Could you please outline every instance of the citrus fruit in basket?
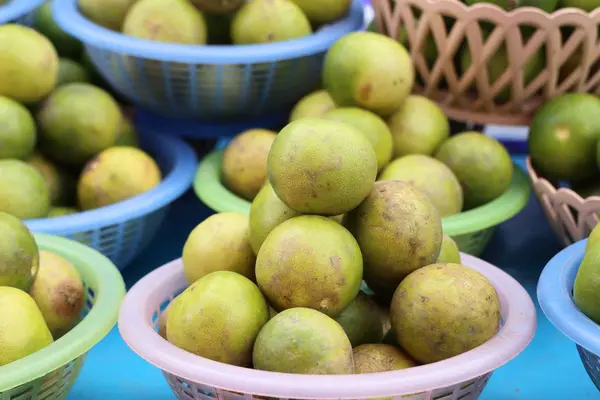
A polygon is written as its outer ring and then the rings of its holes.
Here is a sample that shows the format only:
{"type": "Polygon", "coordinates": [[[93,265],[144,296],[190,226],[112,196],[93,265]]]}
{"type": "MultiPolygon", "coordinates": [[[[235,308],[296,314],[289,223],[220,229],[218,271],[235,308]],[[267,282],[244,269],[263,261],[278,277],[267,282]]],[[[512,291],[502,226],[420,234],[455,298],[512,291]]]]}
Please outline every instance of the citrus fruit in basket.
{"type": "Polygon", "coordinates": [[[0,286],[0,366],[8,364],[40,350],[53,342],[52,336],[44,320],[42,315],[35,302],[26,292],[16,288],[0,286]]]}
{"type": "Polygon", "coordinates": [[[292,122],[304,118],[316,118],[320,117],[329,111],[335,108],[336,106],[328,92],[324,90],[318,90],[307,95],[300,100],[294,107],[290,115],[289,121],[292,122]]]}
{"type": "Polygon", "coordinates": [[[375,114],[369,111],[358,108],[348,107],[334,109],[324,114],[322,118],[335,121],[343,122],[352,125],[361,131],[373,146],[377,160],[378,170],[383,169],[391,159],[392,155],[392,136],[389,128],[385,121],[375,114]]]}
{"type": "MultiPolygon", "coordinates": [[[[80,11],[89,19],[97,24],[109,29],[116,31],[120,31],[127,15],[131,8],[139,0],[79,0],[78,2],[80,11]]],[[[164,4],[168,2],[163,0],[164,4]]]]}
{"type": "Polygon", "coordinates": [[[461,212],[463,204],[463,192],[459,181],[450,168],[440,161],[428,156],[417,154],[413,154],[396,159],[386,166],[379,176],[378,180],[382,181],[389,180],[398,180],[406,182],[410,184],[423,193],[426,194],[437,209],[441,217],[453,215],[461,212]]]}
{"type": "Polygon", "coordinates": [[[370,32],[355,32],[347,35],[338,40],[328,51],[325,58],[323,70],[323,84],[337,105],[343,107],[360,107],[374,112],[382,116],[388,116],[396,111],[411,92],[414,82],[415,73],[412,60],[404,47],[396,41],[385,36],[370,32]]]}
{"type": "Polygon", "coordinates": [[[251,129],[235,136],[224,150],[222,164],[222,181],[228,189],[246,199],[251,201],[257,194],[267,180],[267,159],[271,146],[277,135],[276,132],[264,129],[251,129]]]}
{"type": "Polygon", "coordinates": [[[340,19],[348,13],[351,4],[351,0],[323,0],[319,1],[309,0],[291,0],[299,6],[306,15],[312,24],[317,25],[328,24],[340,19]]]}
{"type": "Polygon", "coordinates": [[[400,349],[394,345],[378,343],[364,344],[353,349],[353,356],[356,373],[360,374],[367,373],[373,373],[398,370],[414,367],[419,365],[400,349]]]}
{"type": "Polygon", "coordinates": [[[573,286],[573,300],[579,309],[588,317],[598,324],[600,324],[600,249],[600,225],[597,225],[589,235],[585,250],[584,256],[580,264],[573,286]]]}
{"type": "Polygon", "coordinates": [[[170,308],[167,323],[167,337],[170,342],[183,349],[209,359],[239,366],[250,366],[252,359],[252,351],[256,336],[269,318],[268,306],[257,286],[248,279],[236,273],[228,271],[218,271],[209,274],[195,282],[175,299],[170,308]]]}
{"type": "Polygon", "coordinates": [[[368,343],[379,343],[383,337],[383,325],[381,319],[381,315],[377,304],[367,295],[360,291],[354,299],[335,320],[341,325],[348,337],[353,347],[368,343]]]}
{"type": "Polygon", "coordinates": [[[31,114],[27,109],[19,103],[7,97],[0,96],[0,120],[2,127],[0,131],[0,143],[2,143],[0,150],[0,159],[13,158],[22,159],[29,155],[34,149],[36,142],[36,128],[35,123],[31,114]]]}
{"type": "Polygon", "coordinates": [[[600,3],[596,0],[559,0],[558,2],[561,8],[567,8],[571,7],[578,8],[585,11],[589,13],[593,11],[597,8],[600,7],[600,3]]]}
{"type": "Polygon", "coordinates": [[[231,27],[231,37],[234,44],[238,45],[267,43],[285,41],[299,38],[307,36],[313,32],[309,21],[306,16],[298,6],[289,0],[254,0],[245,4],[234,16],[231,27]]]}
{"type": "Polygon", "coordinates": [[[60,28],[54,19],[52,13],[52,9],[54,0],[48,0],[35,11],[34,28],[51,41],[60,57],[67,57],[75,59],[79,58],[83,50],[82,43],[77,39],[73,37],[60,28]]]}
{"type": "Polygon", "coordinates": [[[455,241],[451,237],[444,233],[443,237],[441,249],[436,263],[452,263],[461,264],[461,259],[459,249],[455,241]]]}
{"type": "Polygon", "coordinates": [[[71,262],[60,256],[48,251],[39,251],[39,271],[30,292],[31,297],[35,300],[54,339],[58,339],[75,326],[79,319],[85,300],[83,283],[79,274],[71,262]]]}
{"type": "Polygon", "coordinates": [[[225,13],[231,13],[235,11],[244,5],[245,0],[191,0],[192,4],[193,4],[200,10],[209,13],[215,13],[220,14],[225,13]]]}
{"type": "Polygon", "coordinates": [[[392,324],[399,345],[418,362],[431,363],[452,357],[477,347],[495,335],[500,325],[500,300],[493,286],[482,274],[460,264],[432,264],[415,271],[403,280],[395,291],[390,312],[392,324]],[[459,295],[464,292],[469,293],[468,297],[459,295]]]}
{"type": "Polygon", "coordinates": [[[183,256],[184,271],[187,282],[191,284],[212,272],[222,270],[236,272],[254,281],[255,277],[254,269],[256,258],[250,245],[249,238],[248,216],[240,213],[230,212],[212,215],[201,223],[191,232],[186,241],[183,250],[183,256]]]}
{"type": "Polygon", "coordinates": [[[50,190],[43,177],[38,170],[24,162],[12,159],[0,160],[0,211],[9,213],[21,219],[40,218],[45,216],[49,210],[50,206],[50,190]]]}
{"type": "Polygon", "coordinates": [[[352,353],[352,347],[341,326],[329,317],[313,309],[297,307],[283,311],[275,316],[266,324],[257,337],[253,354],[253,364],[256,369],[276,372],[306,374],[350,374],[354,372],[352,353]]]}
{"type": "Polygon", "coordinates": [[[361,249],[364,262],[364,278],[371,289],[376,290],[371,285],[375,285],[394,289],[406,275],[436,261],[439,254],[442,240],[442,228],[439,213],[427,196],[409,184],[401,181],[378,181],[368,197],[356,208],[347,214],[345,225],[355,237],[361,249]]]}
{"type": "Polygon", "coordinates": [[[58,76],[57,80],[56,87],[62,86],[70,83],[85,82],[90,82],[88,71],[80,64],[70,59],[66,58],[59,58],[59,65],[58,76]]]}
{"type": "Polygon", "coordinates": [[[424,96],[416,95],[409,95],[403,103],[388,119],[389,126],[393,137],[394,157],[399,157],[410,154],[416,154],[433,155],[442,142],[449,138],[450,132],[450,125],[448,119],[438,105],[424,96]]]}
{"type": "Polygon", "coordinates": [[[56,84],[58,69],[58,56],[50,41],[44,36],[32,29],[24,26],[12,24],[0,25],[0,95],[9,97],[20,102],[34,103],[40,100],[50,93],[56,84]]]}
{"type": "Polygon", "coordinates": [[[32,155],[25,160],[30,165],[37,169],[44,179],[50,190],[50,196],[51,204],[58,205],[75,204],[75,198],[76,178],[68,170],[53,163],[38,151],[35,151],[32,155]]]}
{"type": "Polygon", "coordinates": [[[300,212],[333,216],[342,214],[357,206],[369,193],[375,180],[377,171],[377,160],[372,145],[358,129],[350,125],[339,122],[319,119],[305,118],[291,123],[281,130],[273,144],[268,159],[268,172],[269,180],[278,196],[289,207],[300,212]]]}
{"type": "Polygon", "coordinates": [[[363,264],[360,249],[356,241],[348,231],[338,223],[330,219],[319,216],[299,216],[284,222],[271,231],[259,250],[256,263],[256,278],[259,286],[271,306],[277,311],[297,307],[307,307],[315,309],[335,318],[349,305],[359,292],[363,271],[363,264]]]}
{"type": "Polygon", "coordinates": [[[596,163],[596,144],[600,138],[600,120],[592,116],[600,115],[600,99],[593,95],[582,93],[569,93],[553,99],[541,107],[535,114],[530,126],[528,141],[530,155],[532,162],[538,173],[552,181],[565,180],[576,181],[586,179],[597,174],[598,167],[596,163]]]}
{"type": "Polygon", "coordinates": [[[74,166],[80,166],[96,155],[114,144],[122,122],[122,116],[118,103],[105,91],[88,83],[72,83],[56,89],[44,102],[38,111],[37,118],[40,129],[40,144],[43,152],[50,156],[55,161],[74,166]]]}
{"type": "Polygon", "coordinates": [[[151,190],[161,182],[161,172],[155,161],[147,154],[139,149],[127,146],[116,146],[103,151],[87,163],[80,176],[77,187],[78,204],[82,210],[90,210],[119,202],[151,190]]]}
{"type": "Polygon", "coordinates": [[[452,137],[442,144],[436,154],[436,158],[448,166],[459,180],[463,189],[464,205],[466,209],[474,208],[490,202],[504,193],[510,184],[513,172],[513,165],[509,154],[502,144],[496,140],[479,132],[463,132],[452,137]]]}
{"type": "Polygon", "coordinates": [[[276,227],[282,223],[294,217],[302,215],[302,214],[293,210],[286,205],[278,198],[271,185],[267,183],[262,188],[252,202],[249,215],[249,239],[252,247],[255,254],[257,254],[264,241],[270,232],[276,227]]]}
{"type": "Polygon", "coordinates": [[[25,225],[17,217],[0,211],[0,235],[3,239],[0,242],[0,286],[11,286],[26,291],[30,289],[38,272],[39,266],[39,257],[38,248],[32,235],[25,225]]]}
{"type": "Polygon", "coordinates": [[[197,45],[207,44],[207,31],[206,22],[202,14],[187,0],[138,0],[131,8],[127,14],[122,26],[122,30],[124,34],[138,38],[161,42],[197,45]]]}

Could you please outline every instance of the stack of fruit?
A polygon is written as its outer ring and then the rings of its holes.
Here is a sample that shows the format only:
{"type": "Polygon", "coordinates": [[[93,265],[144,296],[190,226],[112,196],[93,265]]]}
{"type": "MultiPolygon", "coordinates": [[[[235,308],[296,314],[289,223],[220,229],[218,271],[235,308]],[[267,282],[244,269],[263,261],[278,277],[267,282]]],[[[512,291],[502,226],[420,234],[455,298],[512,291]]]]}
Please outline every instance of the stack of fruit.
{"type": "MultiPolygon", "coordinates": [[[[451,137],[448,119],[436,104],[422,96],[409,95],[413,82],[411,60],[402,46],[387,37],[372,33],[353,33],[340,40],[331,48],[326,57],[323,84],[326,89],[308,95],[298,103],[292,112],[290,121],[314,125],[315,132],[332,121],[350,131],[359,131],[368,141],[375,153],[378,181],[397,180],[408,182],[428,196],[443,218],[486,204],[502,195],[510,185],[513,173],[513,165],[506,149],[496,140],[477,132],[464,132],[451,137]],[[374,53],[385,54],[387,63],[380,67],[380,60],[371,57],[374,53]]],[[[275,132],[259,129],[254,129],[242,133],[233,139],[223,153],[222,168],[222,181],[228,189],[247,200],[254,201],[251,210],[270,214],[301,202],[301,176],[289,182],[290,188],[297,184],[297,192],[281,200],[285,203],[275,208],[268,186],[259,193],[267,179],[267,158],[277,136],[275,132]]],[[[317,143],[299,160],[298,171],[306,165],[328,165],[336,161],[323,154],[323,159],[318,158],[323,148],[317,143]]],[[[364,199],[359,175],[348,177],[344,198],[351,194],[364,199]]],[[[311,206],[296,206],[296,211],[309,214],[316,212],[311,206]]],[[[344,158],[352,156],[352,150],[348,147],[344,158]]],[[[332,175],[336,172],[333,165],[326,171],[332,175]]],[[[327,187],[316,187],[320,191],[327,191],[327,187]]],[[[288,160],[291,169],[292,160],[288,160]]]]}
{"type": "Polygon", "coordinates": [[[336,21],[346,15],[351,4],[351,0],[328,0],[324,2],[316,2],[309,0],[258,0],[250,2],[243,0],[224,1],[216,0],[111,0],[108,5],[105,1],[91,0],[81,0],[78,5],[82,13],[90,20],[106,28],[122,32],[127,35],[143,39],[163,42],[193,45],[218,44],[248,44],[269,43],[294,39],[310,35],[313,28],[336,21]]]}
{"type": "Polygon", "coordinates": [[[160,333],[173,344],[195,354],[225,363],[270,371],[306,374],[339,374],[375,372],[406,368],[450,358],[474,348],[494,336],[500,324],[500,303],[495,289],[482,275],[461,264],[458,251],[443,237],[439,213],[427,196],[402,181],[375,182],[377,167],[375,153],[367,139],[358,130],[337,121],[302,119],[288,125],[276,138],[269,157],[270,185],[265,187],[278,215],[259,220],[237,213],[222,213],[211,216],[192,231],[183,248],[184,273],[190,286],[176,298],[161,316],[160,333]],[[371,290],[359,291],[364,277],[371,290]],[[334,215],[345,214],[342,225],[334,215]],[[309,206],[313,215],[302,215],[309,206]],[[318,157],[319,167],[310,164],[318,157]],[[289,208],[280,199],[290,200],[289,208]],[[356,187],[349,191],[349,181],[356,187]]]}
{"type": "Polygon", "coordinates": [[[34,238],[23,223],[13,216],[0,211],[0,232],[2,237],[0,255],[0,339],[0,366],[6,365],[44,348],[67,333],[79,322],[84,308],[85,294],[83,282],[74,265],[60,255],[47,251],[39,251],[34,238]]]}
{"type": "MultiPolygon", "coordinates": [[[[269,371],[303,374],[333,374],[366,373],[402,369],[447,359],[477,347],[495,335],[500,325],[500,302],[495,289],[483,275],[462,264],[457,248],[449,237],[443,235],[439,207],[416,185],[398,180],[376,180],[377,172],[385,166],[373,136],[388,136],[388,161],[391,156],[392,137],[387,126],[378,115],[389,116],[404,104],[414,78],[407,54],[396,41],[370,33],[353,33],[337,42],[326,57],[324,83],[336,105],[362,108],[336,109],[331,118],[298,117],[276,135],[259,129],[237,138],[228,150],[266,158],[267,184],[264,175],[248,180],[253,185],[244,192],[247,197],[256,196],[249,216],[232,212],[214,214],[191,232],[184,246],[182,258],[185,277],[190,286],[176,297],[160,318],[160,333],[171,343],[194,354],[225,363],[269,371]],[[358,49],[372,49],[392,60],[388,65],[367,57],[358,49]],[[250,150],[245,137],[258,138],[256,148],[250,150]]],[[[437,150],[439,157],[451,166],[465,159],[474,160],[464,176],[478,182],[490,181],[489,171],[483,177],[474,175],[482,166],[496,168],[493,152],[479,162],[475,151],[464,152],[462,140],[475,141],[480,152],[488,142],[504,156],[502,147],[481,134],[464,134],[448,140],[437,150]]],[[[462,195],[460,181],[445,164],[421,155],[454,184],[453,188],[462,195]]],[[[488,193],[478,193],[465,184],[467,204],[475,207],[488,193]]],[[[508,156],[500,167],[513,171],[508,156]]],[[[229,166],[235,167],[235,156],[229,166]]]]}
{"type": "Polygon", "coordinates": [[[116,203],[149,190],[161,182],[161,172],[152,157],[138,148],[138,137],[131,124],[123,115],[117,102],[107,91],[88,82],[90,78],[88,71],[74,60],[81,58],[82,45],[61,31],[52,20],[50,3],[46,3],[36,14],[36,30],[20,25],[10,24],[0,25],[0,76],[4,77],[0,85],[0,140],[3,144],[0,150],[0,210],[24,219],[30,219],[59,216],[97,208],[116,203]]]}

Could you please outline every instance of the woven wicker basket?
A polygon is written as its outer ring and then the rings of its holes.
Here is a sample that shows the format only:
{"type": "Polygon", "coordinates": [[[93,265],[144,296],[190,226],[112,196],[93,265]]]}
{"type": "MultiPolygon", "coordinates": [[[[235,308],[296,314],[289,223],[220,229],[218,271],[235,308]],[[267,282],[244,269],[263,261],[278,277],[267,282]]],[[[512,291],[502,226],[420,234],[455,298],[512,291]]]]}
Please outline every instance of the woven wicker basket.
{"type": "Polygon", "coordinates": [[[437,101],[450,118],[486,124],[526,125],[534,111],[546,101],[568,91],[600,93],[600,49],[597,45],[600,20],[600,8],[589,14],[577,9],[562,9],[551,14],[536,8],[524,7],[507,12],[492,4],[478,4],[467,6],[457,0],[372,0],[379,31],[393,38],[404,37],[414,61],[417,75],[414,91],[437,101]],[[464,51],[473,56],[472,62],[464,64],[464,51]],[[490,58],[497,61],[490,64],[490,58]]]}
{"type": "Polygon", "coordinates": [[[553,230],[560,240],[566,246],[586,238],[599,221],[598,214],[600,211],[600,196],[591,196],[584,199],[578,194],[571,189],[557,186],[538,174],[534,169],[530,157],[527,157],[527,168],[534,192],[553,230]]]}

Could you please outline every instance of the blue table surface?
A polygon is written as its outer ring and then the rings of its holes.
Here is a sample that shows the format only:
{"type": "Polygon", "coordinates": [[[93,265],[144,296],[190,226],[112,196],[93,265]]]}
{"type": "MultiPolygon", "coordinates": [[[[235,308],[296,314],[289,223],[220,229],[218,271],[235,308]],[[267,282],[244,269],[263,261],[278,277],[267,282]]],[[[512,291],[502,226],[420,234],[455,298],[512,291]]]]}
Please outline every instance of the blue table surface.
{"type": "MultiPolygon", "coordinates": [[[[538,329],[532,344],[513,361],[496,371],[480,398],[484,400],[505,400],[522,399],[541,400],[600,399],[600,395],[589,379],[581,363],[574,344],[554,328],[544,316],[538,306],[538,329]]],[[[125,345],[115,327],[106,338],[90,351],[83,370],[70,395],[69,400],[144,399],[171,399],[175,398],[159,370],[142,360],[125,345]]],[[[516,217],[500,226],[482,258],[500,267],[517,279],[528,291],[534,300],[537,281],[540,273],[547,261],[560,250],[561,246],[551,231],[536,200],[532,198],[526,208],[516,217]]],[[[183,244],[189,232],[212,212],[203,205],[190,191],[172,207],[159,235],[143,254],[123,272],[128,287],[149,272],[167,262],[180,257],[183,244]]],[[[516,159],[521,165],[523,159],[516,159]]]]}

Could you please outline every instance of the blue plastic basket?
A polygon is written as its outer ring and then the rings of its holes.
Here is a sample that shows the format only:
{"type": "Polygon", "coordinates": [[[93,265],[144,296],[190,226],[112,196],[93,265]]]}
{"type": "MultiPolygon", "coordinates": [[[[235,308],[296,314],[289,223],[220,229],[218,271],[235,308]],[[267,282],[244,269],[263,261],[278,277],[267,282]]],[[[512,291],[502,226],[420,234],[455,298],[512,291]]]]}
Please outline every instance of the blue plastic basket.
{"type": "Polygon", "coordinates": [[[192,184],[198,160],[193,150],[186,143],[174,137],[143,133],[141,137],[141,147],[155,158],[163,174],[163,181],[155,188],[143,194],[110,206],[62,217],[31,220],[24,221],[32,231],[68,237],[96,249],[108,258],[121,270],[129,264],[144,248],[156,234],[170,204],[183,194],[192,184]]]}
{"type": "Polygon", "coordinates": [[[0,6],[0,24],[11,22],[16,22],[27,25],[32,25],[32,12],[45,1],[43,0],[10,0],[5,4],[0,6]]]}
{"type": "Polygon", "coordinates": [[[239,117],[269,114],[290,108],[305,95],[319,87],[324,54],[334,42],[347,33],[362,29],[364,21],[363,5],[361,0],[354,0],[349,14],[340,21],[322,28],[310,36],[290,41],[266,44],[235,46],[195,46],[155,42],[127,36],[101,27],[88,20],[78,11],[77,0],[56,0],[54,4],[54,15],[59,25],[66,31],[83,42],[92,61],[111,86],[126,97],[134,104],[162,115],[207,120],[220,120],[239,117]]]}
{"type": "Polygon", "coordinates": [[[538,282],[537,293],[541,309],[552,324],[567,337],[576,343],[581,360],[586,370],[596,387],[600,390],[600,326],[590,319],[578,309],[572,299],[572,291],[576,275],[584,255],[587,239],[585,239],[569,246],[553,257],[545,267],[538,282]]]}

